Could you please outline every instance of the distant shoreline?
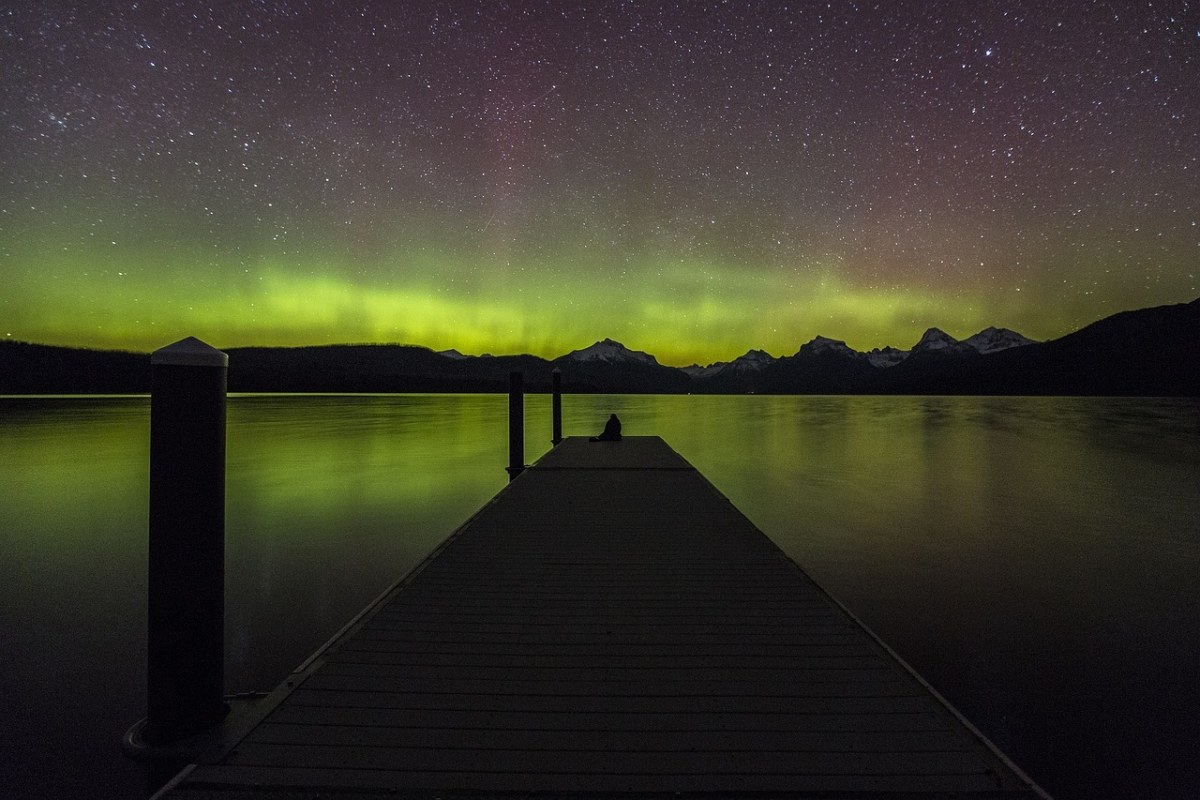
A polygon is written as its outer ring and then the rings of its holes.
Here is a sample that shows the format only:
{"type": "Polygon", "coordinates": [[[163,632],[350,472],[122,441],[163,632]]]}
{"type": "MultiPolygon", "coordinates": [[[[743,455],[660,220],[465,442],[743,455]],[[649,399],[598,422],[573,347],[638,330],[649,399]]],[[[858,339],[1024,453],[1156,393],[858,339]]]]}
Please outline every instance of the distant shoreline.
{"type": "MultiPolygon", "coordinates": [[[[886,350],[860,354],[839,341],[817,337],[793,355],[776,358],[754,349],[733,362],[686,368],[663,366],[653,357],[607,339],[550,361],[533,355],[471,356],[408,345],[330,345],[284,348],[230,348],[228,386],[231,393],[468,394],[507,392],[509,372],[523,372],[527,393],[549,392],[552,370],[560,370],[565,393],[678,394],[1081,396],[1200,396],[1200,372],[1193,361],[1200,348],[1200,299],[1187,303],[1123,312],[1103,319],[1056,340],[1034,344],[1010,331],[990,329],[980,333],[1015,338],[995,343],[960,342],[932,328],[911,351],[886,350]]],[[[147,394],[151,387],[150,354],[47,345],[0,340],[0,395],[147,394]]]]}

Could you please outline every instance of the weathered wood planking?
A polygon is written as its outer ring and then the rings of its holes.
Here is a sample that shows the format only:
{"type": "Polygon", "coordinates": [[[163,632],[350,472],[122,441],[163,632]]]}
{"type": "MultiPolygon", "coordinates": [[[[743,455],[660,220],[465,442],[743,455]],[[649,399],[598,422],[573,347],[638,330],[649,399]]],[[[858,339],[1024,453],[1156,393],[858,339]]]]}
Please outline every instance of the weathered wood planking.
{"type": "Polygon", "coordinates": [[[713,793],[787,796],[1022,797],[1045,796],[815,584],[696,471],[657,437],[634,437],[615,444],[568,439],[512,482],[443,546],[271,696],[263,720],[241,738],[204,756],[167,793],[180,797],[298,797],[323,792],[345,796],[557,793],[638,794],[713,793]]]}

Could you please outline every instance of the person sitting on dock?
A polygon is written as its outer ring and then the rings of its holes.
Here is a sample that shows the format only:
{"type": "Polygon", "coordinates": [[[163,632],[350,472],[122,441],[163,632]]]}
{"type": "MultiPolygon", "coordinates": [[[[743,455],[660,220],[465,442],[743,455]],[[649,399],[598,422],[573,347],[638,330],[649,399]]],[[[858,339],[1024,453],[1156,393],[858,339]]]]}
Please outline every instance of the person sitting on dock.
{"type": "Polygon", "coordinates": [[[609,418],[605,425],[603,432],[598,436],[594,437],[590,437],[589,441],[595,442],[602,441],[620,441],[622,437],[621,434],[621,422],[614,412],[609,418]]]}

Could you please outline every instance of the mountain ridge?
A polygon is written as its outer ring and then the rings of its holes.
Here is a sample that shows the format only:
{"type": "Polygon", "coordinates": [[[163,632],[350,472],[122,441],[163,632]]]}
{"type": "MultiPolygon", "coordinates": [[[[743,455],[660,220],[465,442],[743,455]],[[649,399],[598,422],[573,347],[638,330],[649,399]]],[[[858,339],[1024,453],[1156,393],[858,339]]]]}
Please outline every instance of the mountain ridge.
{"type": "MultiPolygon", "coordinates": [[[[817,335],[791,355],[778,358],[755,348],[729,362],[679,368],[663,365],[652,355],[607,338],[551,360],[532,355],[466,356],[454,349],[437,352],[424,346],[388,344],[229,348],[229,389],[239,392],[504,392],[510,370],[523,371],[529,391],[546,391],[554,369],[561,370],[566,391],[624,393],[686,393],[1059,394],[1200,395],[1200,377],[1191,360],[1200,348],[1200,297],[1192,302],[1119,312],[1049,342],[1035,342],[1009,329],[990,327],[961,341],[932,326],[908,352],[889,347],[860,353],[837,339],[817,335]]],[[[0,340],[0,394],[143,393],[150,389],[151,370],[145,353],[65,347],[0,340]]]]}

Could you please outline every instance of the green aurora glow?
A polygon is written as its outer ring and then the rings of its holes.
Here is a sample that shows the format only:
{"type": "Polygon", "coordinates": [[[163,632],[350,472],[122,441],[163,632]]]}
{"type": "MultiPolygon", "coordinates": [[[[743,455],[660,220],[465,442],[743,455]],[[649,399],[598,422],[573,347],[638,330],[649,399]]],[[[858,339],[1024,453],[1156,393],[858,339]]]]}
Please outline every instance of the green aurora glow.
{"type": "MultiPolygon", "coordinates": [[[[788,355],[817,333],[845,339],[856,348],[909,345],[934,323],[961,337],[990,325],[1011,327],[1036,338],[1051,338],[1088,321],[1088,315],[1119,311],[1128,303],[1127,292],[1115,279],[1107,300],[1045,305],[1027,302],[1019,290],[997,292],[985,286],[936,291],[920,285],[857,286],[845,280],[839,258],[793,270],[753,270],[697,259],[649,259],[624,263],[620,293],[614,294],[612,278],[600,267],[567,274],[530,262],[519,271],[480,270],[470,258],[450,253],[413,259],[406,249],[374,257],[367,265],[344,254],[308,256],[263,252],[239,272],[224,272],[221,282],[209,280],[203,255],[145,245],[62,246],[52,238],[22,257],[37,268],[11,272],[7,285],[3,332],[10,337],[49,343],[150,350],[183,335],[195,335],[220,346],[323,344],[341,342],[397,342],[474,353],[530,353],[550,358],[608,336],[676,365],[733,358],[753,346],[788,355]]],[[[1168,302],[1177,296],[1168,291],[1145,294],[1145,303],[1168,302]]],[[[1043,286],[1039,294],[1050,297],[1054,286],[1043,286]]],[[[578,262],[578,255],[563,253],[562,259],[578,262]]]]}
{"type": "MultiPolygon", "coordinates": [[[[45,343],[148,350],[190,334],[221,347],[379,341],[553,358],[608,336],[674,365],[730,359],[754,347],[789,355],[818,333],[860,348],[912,345],[930,325],[962,338],[992,324],[1051,339],[1118,310],[1194,299],[1200,240],[1200,127],[1187,87],[1200,84],[1196,44],[1152,9],[1119,25],[1083,6],[1024,14],[1019,25],[994,9],[951,11],[936,25],[903,2],[835,26],[812,12],[731,18],[690,5],[657,12],[626,9],[603,18],[573,7],[579,29],[548,36],[538,19],[518,23],[484,10],[460,20],[463,40],[433,41],[423,24],[443,13],[418,2],[410,27],[372,27],[369,35],[328,7],[328,40],[313,44],[290,21],[311,12],[214,3],[186,30],[167,14],[145,9],[11,9],[3,19],[15,76],[1,90],[6,122],[0,141],[6,183],[0,195],[0,336],[45,343]],[[1077,21],[1063,52],[1106,55],[1084,70],[1046,56],[1046,30],[1067,16],[1077,21]],[[906,65],[850,58],[842,50],[868,42],[881,54],[905,36],[915,43],[906,65]],[[592,47],[600,31],[615,24],[654,40],[612,45],[613,51],[592,47]],[[665,49],[667,25],[675,17],[688,23],[689,59],[665,49]],[[1154,81],[1117,83],[1141,69],[1154,70],[1154,81]],[[728,48],[711,42],[729,36],[757,44],[728,48]],[[990,31],[986,49],[961,31],[990,31]],[[510,38],[527,42],[519,58],[511,55],[510,38]]],[[[395,13],[380,5],[374,17],[391,23],[395,13]]]]}

